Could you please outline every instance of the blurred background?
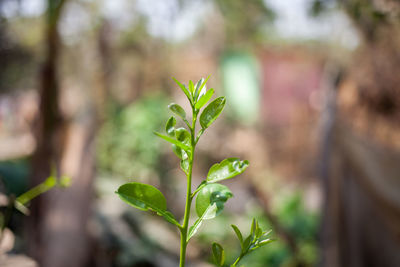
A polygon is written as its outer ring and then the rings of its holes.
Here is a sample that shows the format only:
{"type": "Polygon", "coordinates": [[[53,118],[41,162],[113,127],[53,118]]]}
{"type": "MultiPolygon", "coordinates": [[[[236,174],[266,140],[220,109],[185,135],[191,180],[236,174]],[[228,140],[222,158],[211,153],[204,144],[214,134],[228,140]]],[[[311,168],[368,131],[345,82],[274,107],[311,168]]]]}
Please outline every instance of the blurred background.
{"type": "Polygon", "coordinates": [[[159,217],[130,208],[114,194],[119,185],[131,181],[151,183],[166,195],[169,210],[178,218],[183,217],[186,182],[178,161],[167,143],[153,135],[153,130],[162,131],[170,114],[166,105],[175,102],[187,107],[184,96],[170,77],[175,77],[183,83],[211,75],[207,86],[228,99],[225,111],[199,142],[194,175],[194,188],[199,184],[213,164],[227,157],[238,157],[250,160],[250,167],[239,177],[226,182],[235,196],[226,204],[224,212],[216,220],[206,222],[188,248],[188,266],[211,266],[211,243],[216,241],[226,247],[228,263],[240,252],[230,224],[235,223],[247,235],[253,216],[259,220],[263,229],[271,228],[277,241],[249,255],[242,263],[249,267],[278,266],[400,266],[400,1],[391,0],[109,0],[0,0],[0,190],[3,198],[17,196],[46,179],[52,170],[71,178],[71,186],[66,189],[55,188],[31,201],[29,217],[15,210],[7,223],[8,239],[3,233],[0,245],[0,266],[82,267],[177,266],[179,254],[179,233],[159,217]]]}

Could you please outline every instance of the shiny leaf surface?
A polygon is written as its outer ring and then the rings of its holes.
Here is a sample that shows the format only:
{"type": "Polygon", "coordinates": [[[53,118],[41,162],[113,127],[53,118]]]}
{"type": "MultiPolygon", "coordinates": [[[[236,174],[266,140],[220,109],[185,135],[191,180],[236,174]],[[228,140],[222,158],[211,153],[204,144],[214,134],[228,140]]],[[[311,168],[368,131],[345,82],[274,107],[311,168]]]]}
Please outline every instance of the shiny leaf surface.
{"type": "Polygon", "coordinates": [[[200,125],[204,128],[208,128],[218,117],[222,111],[225,105],[226,101],[224,97],[219,97],[213,101],[205,108],[200,116],[200,125]]]}
{"type": "Polygon", "coordinates": [[[200,95],[199,96],[200,88],[202,85],[204,81],[204,78],[201,78],[197,83],[195,87],[194,99],[197,101],[199,99],[200,95]]]}
{"type": "Polygon", "coordinates": [[[179,225],[171,213],[166,210],[167,206],[165,197],[159,190],[154,187],[150,185],[134,182],[121,185],[116,192],[123,201],[136,208],[145,211],[151,210],[156,212],[159,215],[164,217],[168,221],[176,225],[179,225]]]}
{"type": "Polygon", "coordinates": [[[195,92],[195,88],[193,83],[190,79],[189,84],[189,90],[192,94],[192,96],[195,92]]]}
{"type": "Polygon", "coordinates": [[[172,145],[172,149],[174,153],[175,153],[177,157],[181,159],[181,160],[187,158],[187,153],[185,152],[186,151],[177,146],[173,144],[172,145]]]}
{"type": "Polygon", "coordinates": [[[161,134],[157,132],[154,132],[154,134],[155,134],[161,138],[173,144],[186,151],[190,151],[190,147],[184,144],[177,140],[165,135],[161,134]]]}
{"type": "Polygon", "coordinates": [[[190,103],[192,103],[192,97],[189,91],[186,87],[186,86],[182,84],[177,80],[174,78],[172,78],[178,85],[187,97],[190,103]]]}
{"type": "Polygon", "coordinates": [[[166,125],[165,129],[167,134],[172,137],[176,136],[175,135],[175,130],[174,126],[176,125],[176,119],[174,117],[170,117],[166,124],[166,125]]]}
{"type": "Polygon", "coordinates": [[[170,103],[172,104],[168,105],[168,108],[173,112],[179,116],[184,120],[186,120],[186,113],[184,109],[179,105],[174,103],[170,103]]]}
{"type": "Polygon", "coordinates": [[[190,146],[191,138],[191,134],[184,128],[179,128],[175,130],[175,135],[177,140],[188,146],[190,146]]]}
{"type": "Polygon", "coordinates": [[[218,266],[224,266],[225,258],[225,253],[223,247],[219,244],[214,242],[212,246],[212,250],[213,258],[214,263],[218,266]]]}
{"type": "Polygon", "coordinates": [[[187,241],[197,232],[201,225],[203,221],[208,219],[216,217],[217,207],[216,203],[212,203],[214,204],[208,206],[206,210],[202,215],[202,216],[198,218],[195,222],[191,228],[190,226],[189,234],[187,240],[187,241]]]}
{"type": "Polygon", "coordinates": [[[209,78],[208,76],[206,80],[203,79],[205,78],[201,78],[196,85],[196,89],[195,91],[194,98],[197,102],[199,100],[201,96],[202,96],[206,93],[207,89],[206,88],[206,84],[209,78]]]}
{"type": "Polygon", "coordinates": [[[236,234],[240,242],[241,246],[243,246],[243,237],[238,227],[234,225],[231,225],[231,226],[236,234]]]}
{"type": "Polygon", "coordinates": [[[240,159],[236,158],[228,158],[219,163],[213,165],[210,169],[207,176],[207,182],[212,183],[214,183],[223,180],[232,178],[244,172],[247,167],[248,167],[249,163],[247,160],[241,161],[240,159]]]}
{"type": "Polygon", "coordinates": [[[217,211],[213,214],[209,214],[211,216],[204,219],[211,219],[217,216],[224,208],[224,204],[227,200],[233,196],[232,192],[226,186],[219,184],[209,184],[205,186],[198,192],[196,200],[196,211],[198,216],[201,217],[208,207],[215,203],[217,207],[217,211]]]}
{"type": "Polygon", "coordinates": [[[183,171],[187,174],[189,171],[189,160],[187,159],[182,159],[180,162],[180,166],[183,171]]]}
{"type": "Polygon", "coordinates": [[[211,89],[207,91],[204,95],[200,96],[200,97],[195,106],[196,109],[200,109],[201,108],[210,100],[214,93],[214,91],[215,90],[211,89]]]}

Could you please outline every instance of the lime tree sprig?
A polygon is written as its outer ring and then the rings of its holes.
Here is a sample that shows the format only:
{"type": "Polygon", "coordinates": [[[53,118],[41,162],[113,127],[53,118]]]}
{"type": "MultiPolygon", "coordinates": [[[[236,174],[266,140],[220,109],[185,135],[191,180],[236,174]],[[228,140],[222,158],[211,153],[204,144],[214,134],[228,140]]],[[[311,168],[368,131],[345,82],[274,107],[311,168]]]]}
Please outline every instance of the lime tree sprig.
{"type": "Polygon", "coordinates": [[[185,266],[186,251],[187,245],[190,240],[198,231],[204,220],[208,220],[216,217],[223,210],[225,202],[234,195],[227,186],[217,183],[223,180],[230,179],[244,172],[250,163],[245,160],[243,161],[237,158],[229,158],[213,165],[210,169],[205,179],[198,185],[197,189],[192,192],[192,173],[196,146],[199,140],[204,133],[219,116],[224,109],[226,101],[224,97],[218,97],[209,103],[214,94],[214,89],[207,90],[206,85],[208,79],[200,79],[195,85],[191,80],[187,86],[173,78],[176,83],[186,96],[190,104],[192,117],[188,119],[186,111],[180,105],[173,103],[168,106],[175,116],[171,116],[166,123],[165,128],[165,134],[154,132],[157,136],[170,143],[173,151],[180,160],[180,167],[186,176],[187,187],[184,216],[182,224],[178,221],[172,213],[167,210],[167,204],[164,195],[157,189],[153,186],[136,182],[127,183],[119,187],[116,192],[123,201],[136,208],[146,211],[152,211],[174,225],[179,229],[181,238],[180,251],[180,267],[185,266]],[[197,218],[193,224],[189,226],[192,202],[196,196],[195,210],[197,214],[197,218]],[[181,119],[186,127],[177,127],[177,118],[181,119]],[[196,123],[199,122],[201,129],[196,131],[196,123]]]}
{"type": "MultiPolygon", "coordinates": [[[[243,258],[245,256],[257,249],[276,240],[270,238],[269,235],[271,232],[271,230],[267,231],[263,231],[260,227],[255,217],[252,222],[250,233],[246,238],[244,238],[238,227],[234,225],[231,225],[239,241],[241,247],[241,251],[239,255],[234,262],[230,267],[236,267],[237,265],[243,258]]],[[[215,242],[212,245],[212,258],[216,266],[220,267],[225,266],[225,252],[222,246],[215,242]]]]}

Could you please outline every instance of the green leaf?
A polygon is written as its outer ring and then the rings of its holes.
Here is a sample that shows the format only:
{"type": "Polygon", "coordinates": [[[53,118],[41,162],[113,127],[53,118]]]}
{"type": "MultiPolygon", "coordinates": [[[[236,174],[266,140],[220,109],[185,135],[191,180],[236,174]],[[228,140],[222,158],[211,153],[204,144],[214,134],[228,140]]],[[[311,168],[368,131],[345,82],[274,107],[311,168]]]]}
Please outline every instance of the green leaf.
{"type": "Polygon", "coordinates": [[[173,152],[177,155],[176,156],[182,160],[187,160],[189,158],[188,154],[189,153],[179,147],[173,144],[172,147],[173,152]]]}
{"type": "Polygon", "coordinates": [[[190,80],[189,83],[189,89],[192,94],[194,94],[195,90],[193,82],[190,80]]]}
{"type": "Polygon", "coordinates": [[[166,210],[167,206],[165,197],[159,190],[154,187],[150,185],[134,182],[121,185],[116,192],[123,201],[136,208],[145,211],[150,210],[154,211],[159,215],[165,218],[169,222],[178,226],[180,226],[172,214],[166,210]]]}
{"type": "Polygon", "coordinates": [[[273,242],[277,240],[273,239],[268,239],[270,238],[262,240],[257,244],[257,248],[273,242]]]}
{"type": "Polygon", "coordinates": [[[182,143],[177,140],[165,135],[161,134],[157,132],[154,132],[154,134],[167,141],[173,144],[186,151],[187,152],[191,151],[190,150],[190,147],[182,143]]]}
{"type": "Polygon", "coordinates": [[[213,260],[216,265],[217,263],[217,266],[223,266],[225,261],[225,253],[223,247],[219,244],[214,242],[212,245],[213,260]]]}
{"type": "Polygon", "coordinates": [[[175,135],[177,140],[188,146],[190,146],[191,142],[191,134],[184,128],[179,128],[175,130],[175,135]]]}
{"type": "Polygon", "coordinates": [[[178,85],[187,97],[191,104],[192,102],[192,97],[190,93],[186,87],[186,86],[182,84],[177,80],[173,77],[172,78],[178,85]]]}
{"type": "Polygon", "coordinates": [[[201,78],[197,83],[195,87],[194,99],[197,101],[199,98],[200,87],[203,83],[204,82],[204,78],[201,78]]]}
{"type": "Polygon", "coordinates": [[[200,123],[203,129],[204,128],[208,128],[218,117],[222,111],[225,105],[226,101],[224,97],[219,97],[213,101],[205,108],[200,116],[200,123]]]}
{"type": "Polygon", "coordinates": [[[250,247],[252,239],[251,235],[250,235],[244,240],[242,248],[242,254],[246,254],[248,251],[250,247]]]}
{"type": "Polygon", "coordinates": [[[189,170],[189,158],[188,153],[184,150],[180,148],[173,144],[172,147],[174,153],[181,159],[180,164],[181,169],[187,174],[189,170]]]}
{"type": "Polygon", "coordinates": [[[202,108],[211,98],[214,93],[214,91],[215,90],[211,89],[207,91],[204,95],[200,96],[200,97],[196,104],[195,103],[195,108],[198,109],[202,108]]]}
{"type": "Polygon", "coordinates": [[[194,96],[194,100],[195,98],[197,102],[198,101],[200,97],[204,95],[205,94],[207,90],[206,89],[206,84],[210,76],[208,76],[207,79],[201,78],[196,85],[196,90],[194,96]]]}
{"type": "Polygon", "coordinates": [[[193,225],[193,226],[190,227],[189,234],[187,238],[187,241],[189,241],[192,236],[194,236],[200,227],[203,221],[209,219],[216,217],[217,207],[216,203],[212,203],[214,204],[208,206],[206,210],[202,215],[202,216],[197,219],[193,225]]]}
{"type": "Polygon", "coordinates": [[[253,217],[251,228],[250,234],[252,238],[253,240],[254,238],[256,233],[257,223],[256,219],[254,218],[253,217]]]}
{"type": "Polygon", "coordinates": [[[241,246],[243,246],[243,237],[240,231],[237,226],[233,225],[231,225],[231,226],[236,234],[240,242],[241,246]]]}
{"type": "Polygon", "coordinates": [[[184,109],[179,105],[174,103],[172,103],[168,105],[168,108],[173,112],[179,116],[185,121],[186,121],[186,113],[184,109]]]}
{"type": "Polygon", "coordinates": [[[168,211],[163,211],[165,212],[158,212],[156,213],[164,218],[164,219],[172,224],[173,224],[180,228],[181,226],[178,221],[177,221],[172,213],[168,211]]]}
{"type": "Polygon", "coordinates": [[[176,136],[175,135],[175,130],[174,126],[176,125],[176,120],[175,118],[171,116],[167,122],[166,125],[165,129],[168,135],[172,137],[176,136]]]}
{"type": "Polygon", "coordinates": [[[262,236],[262,230],[259,226],[259,224],[257,220],[256,223],[255,237],[258,239],[262,236]]]}
{"type": "Polygon", "coordinates": [[[244,172],[247,167],[248,167],[249,163],[247,160],[241,161],[240,159],[236,158],[228,158],[219,163],[213,165],[210,169],[207,176],[207,182],[212,183],[214,183],[222,180],[229,179],[240,174],[244,172]]]}
{"type": "Polygon", "coordinates": [[[227,200],[233,196],[232,192],[225,186],[220,184],[208,184],[201,189],[198,194],[196,200],[196,211],[198,216],[201,217],[206,210],[211,205],[215,203],[217,207],[217,212],[210,217],[207,217],[207,219],[211,219],[217,216],[224,208],[224,204],[227,200]]]}
{"type": "Polygon", "coordinates": [[[160,191],[151,185],[134,182],[128,183],[123,185],[118,188],[117,193],[122,200],[132,206],[141,210],[146,211],[150,209],[157,212],[160,211],[166,211],[167,206],[165,197],[163,195],[160,191]]]}
{"type": "Polygon", "coordinates": [[[273,231],[271,230],[270,230],[266,232],[263,232],[260,236],[257,241],[259,245],[260,244],[264,244],[262,245],[275,241],[275,239],[272,239],[267,236],[273,231]]]}
{"type": "Polygon", "coordinates": [[[269,230],[267,231],[262,233],[261,237],[259,238],[262,239],[268,236],[272,231],[273,230],[269,230]]]}
{"type": "Polygon", "coordinates": [[[180,166],[183,171],[187,174],[189,171],[189,160],[187,159],[182,159],[180,162],[180,166]]]}

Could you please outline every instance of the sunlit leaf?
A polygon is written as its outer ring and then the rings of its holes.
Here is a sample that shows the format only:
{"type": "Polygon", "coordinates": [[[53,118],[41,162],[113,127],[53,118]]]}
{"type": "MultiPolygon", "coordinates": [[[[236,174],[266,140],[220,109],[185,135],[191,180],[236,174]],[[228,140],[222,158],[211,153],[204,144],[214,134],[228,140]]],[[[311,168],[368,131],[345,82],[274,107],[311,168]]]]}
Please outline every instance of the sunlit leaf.
{"type": "Polygon", "coordinates": [[[219,244],[214,242],[212,245],[213,260],[216,265],[217,263],[217,266],[223,266],[225,261],[225,253],[223,247],[219,244]]]}
{"type": "Polygon", "coordinates": [[[199,109],[203,107],[211,98],[214,93],[214,91],[215,90],[211,89],[207,91],[204,95],[200,96],[200,97],[195,106],[196,109],[199,109]]]}
{"type": "Polygon", "coordinates": [[[199,97],[200,88],[204,81],[204,78],[201,78],[197,83],[195,87],[195,89],[194,98],[197,102],[198,100],[200,96],[199,97]]]}
{"type": "Polygon", "coordinates": [[[209,75],[205,81],[204,78],[201,78],[196,85],[194,96],[194,99],[197,101],[205,94],[207,90],[206,88],[206,84],[209,78],[209,75]]]}
{"type": "Polygon", "coordinates": [[[176,119],[174,117],[170,117],[166,124],[166,125],[165,129],[168,135],[172,137],[176,136],[175,135],[175,131],[174,127],[176,124],[176,119]]]}
{"type": "Polygon", "coordinates": [[[275,240],[276,239],[272,239],[267,236],[272,232],[272,230],[268,230],[270,231],[263,232],[259,238],[258,237],[258,242],[261,243],[263,243],[265,241],[271,241],[271,242],[275,240]]]}
{"type": "Polygon", "coordinates": [[[254,239],[257,225],[257,222],[255,218],[253,218],[250,232],[251,238],[252,239],[254,239]]]}
{"type": "Polygon", "coordinates": [[[240,242],[241,246],[243,246],[243,237],[240,231],[237,226],[233,225],[231,225],[231,226],[235,232],[240,242]]]}
{"type": "Polygon", "coordinates": [[[180,166],[182,170],[186,173],[190,172],[189,171],[189,160],[187,159],[182,159],[180,162],[180,166]]]}
{"type": "Polygon", "coordinates": [[[184,144],[177,140],[165,135],[161,134],[157,132],[154,132],[154,134],[155,134],[161,138],[177,146],[186,151],[190,151],[190,147],[184,144]]]}
{"type": "Polygon", "coordinates": [[[188,146],[190,146],[191,140],[191,134],[184,128],[179,128],[175,130],[175,135],[177,140],[188,146]]]}
{"type": "Polygon", "coordinates": [[[172,78],[178,85],[187,97],[190,102],[192,103],[192,97],[189,91],[186,87],[186,86],[182,84],[177,80],[174,78],[172,78]]]}
{"type": "Polygon", "coordinates": [[[172,143],[172,148],[173,152],[177,155],[176,156],[182,160],[182,159],[187,158],[187,153],[181,148],[173,144],[172,143]]]}
{"type": "Polygon", "coordinates": [[[145,211],[151,210],[155,212],[159,215],[164,217],[167,221],[178,226],[180,225],[175,219],[171,213],[166,210],[167,206],[165,197],[159,190],[154,187],[150,185],[134,182],[121,185],[116,192],[123,201],[136,208],[145,211]]]}
{"type": "Polygon", "coordinates": [[[259,226],[259,224],[257,220],[256,223],[255,237],[258,239],[260,238],[262,234],[262,230],[259,226]]]}
{"type": "MultiPolygon", "coordinates": [[[[245,255],[253,251],[258,248],[274,241],[276,240],[267,237],[271,231],[263,232],[259,226],[259,225],[258,221],[254,218],[253,218],[251,226],[251,228],[249,236],[242,242],[241,241],[242,246],[241,253],[243,255],[245,255]]],[[[242,238],[239,230],[237,227],[232,225],[233,228],[235,232],[238,236],[239,240],[242,238]]]]}
{"type": "Polygon", "coordinates": [[[179,105],[174,103],[172,103],[168,105],[168,108],[173,112],[179,116],[184,120],[186,120],[186,113],[184,109],[179,105]]]}
{"type": "Polygon", "coordinates": [[[217,207],[217,210],[215,214],[210,214],[211,217],[204,218],[206,219],[211,219],[218,215],[224,208],[224,204],[227,200],[233,196],[232,192],[225,185],[217,184],[208,184],[201,189],[198,194],[196,200],[196,211],[198,216],[201,217],[206,210],[211,205],[215,203],[217,207]]]}
{"type": "Polygon", "coordinates": [[[273,242],[277,240],[274,239],[266,239],[261,241],[257,244],[257,248],[273,242]]]}
{"type": "Polygon", "coordinates": [[[195,90],[193,82],[190,80],[189,83],[189,89],[192,94],[194,94],[195,90]]]}
{"type": "Polygon", "coordinates": [[[203,221],[215,217],[217,212],[217,207],[216,203],[212,203],[214,204],[208,206],[206,210],[202,215],[202,216],[198,218],[195,222],[191,228],[190,226],[189,234],[187,240],[187,241],[197,232],[201,225],[203,221]]]}
{"type": "Polygon", "coordinates": [[[200,116],[200,125],[204,128],[208,128],[218,117],[222,111],[225,105],[226,101],[224,97],[219,97],[213,101],[205,108],[200,116]]]}
{"type": "Polygon", "coordinates": [[[213,165],[210,169],[207,176],[207,182],[212,183],[227,179],[233,178],[233,177],[238,175],[244,172],[247,167],[248,167],[249,163],[247,160],[241,161],[240,159],[236,158],[228,158],[219,163],[213,165]]]}
{"type": "Polygon", "coordinates": [[[252,239],[251,235],[250,235],[244,240],[242,248],[242,253],[247,253],[250,247],[252,239]]]}

